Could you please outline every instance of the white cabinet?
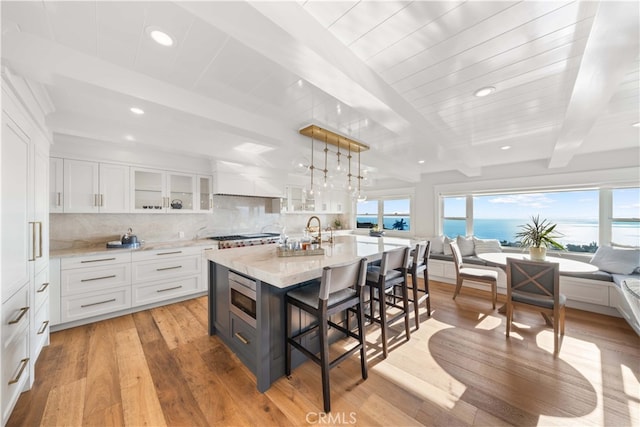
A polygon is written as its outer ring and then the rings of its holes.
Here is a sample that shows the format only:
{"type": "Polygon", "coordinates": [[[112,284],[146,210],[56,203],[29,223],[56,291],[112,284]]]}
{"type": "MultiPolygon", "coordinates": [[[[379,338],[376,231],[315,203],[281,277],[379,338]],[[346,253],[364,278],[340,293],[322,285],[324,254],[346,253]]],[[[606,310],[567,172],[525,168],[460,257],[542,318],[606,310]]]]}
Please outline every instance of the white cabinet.
{"type": "Polygon", "coordinates": [[[128,213],[130,200],[129,195],[129,166],[78,160],[64,159],[63,178],[63,199],[64,213],[95,213],[99,212],[110,213],[128,213]]]}
{"type": "Polygon", "coordinates": [[[200,212],[209,212],[213,210],[213,181],[212,176],[206,175],[197,175],[197,194],[198,198],[197,205],[197,210],[200,212]]]}
{"type": "Polygon", "coordinates": [[[146,212],[150,213],[161,212],[194,212],[195,203],[197,198],[196,187],[196,175],[150,169],[131,168],[131,203],[134,212],[146,212]]]}
{"type": "Polygon", "coordinates": [[[285,191],[286,195],[286,200],[284,203],[285,212],[292,213],[300,212],[307,213],[316,213],[339,214],[344,212],[348,200],[345,192],[334,190],[322,190],[319,194],[309,195],[301,186],[287,186],[285,191]]]}
{"type": "Polygon", "coordinates": [[[51,157],[49,161],[49,211],[52,213],[61,213],[64,211],[63,206],[63,194],[64,190],[63,185],[63,179],[64,173],[63,169],[64,161],[62,158],[51,157]]]}

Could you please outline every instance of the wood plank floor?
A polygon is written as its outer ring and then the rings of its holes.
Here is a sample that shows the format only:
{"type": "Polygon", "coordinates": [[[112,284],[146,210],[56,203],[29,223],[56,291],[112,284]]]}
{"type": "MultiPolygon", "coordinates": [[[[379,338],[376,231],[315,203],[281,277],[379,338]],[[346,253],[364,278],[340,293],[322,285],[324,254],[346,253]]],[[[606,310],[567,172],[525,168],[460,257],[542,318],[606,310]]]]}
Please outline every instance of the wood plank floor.
{"type": "Polygon", "coordinates": [[[640,426],[640,337],[621,319],[568,309],[565,335],[558,358],[553,359],[553,337],[539,313],[520,311],[515,314],[516,326],[510,340],[505,337],[505,317],[492,309],[488,294],[464,287],[456,301],[451,300],[453,286],[432,282],[432,318],[422,314],[420,330],[413,328],[410,342],[403,339],[401,322],[393,327],[398,336],[387,359],[382,360],[378,326],[368,327],[369,378],[364,382],[360,377],[358,356],[353,356],[331,371],[332,413],[323,418],[320,372],[310,361],[295,369],[291,378],[281,378],[264,394],[257,392],[254,377],[218,338],[208,336],[206,297],[53,333],[36,366],[36,381],[32,390],[23,393],[7,425],[12,426],[165,426],[366,425],[494,426],[505,425],[530,426],[640,426]]]}

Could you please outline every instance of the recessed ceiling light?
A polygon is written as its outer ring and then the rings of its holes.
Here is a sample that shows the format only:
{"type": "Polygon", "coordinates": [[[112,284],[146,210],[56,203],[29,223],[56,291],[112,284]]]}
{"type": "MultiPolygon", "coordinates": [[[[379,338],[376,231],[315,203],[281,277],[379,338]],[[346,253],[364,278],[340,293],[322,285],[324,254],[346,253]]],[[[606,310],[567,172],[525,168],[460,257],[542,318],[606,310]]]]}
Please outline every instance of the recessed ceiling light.
{"type": "Polygon", "coordinates": [[[512,147],[508,145],[504,145],[506,146],[502,146],[501,149],[502,150],[508,150],[512,147]]]}
{"type": "Polygon", "coordinates": [[[235,150],[240,151],[247,153],[254,154],[260,154],[274,149],[268,146],[258,144],[249,142],[246,142],[234,147],[235,150]]]}
{"type": "Polygon", "coordinates": [[[147,27],[146,32],[155,42],[163,46],[167,46],[168,47],[174,45],[174,38],[168,33],[157,27],[147,27]]]}
{"type": "Polygon", "coordinates": [[[632,126],[636,127],[640,127],[640,122],[637,122],[632,125],[632,126]]]}
{"type": "Polygon", "coordinates": [[[495,92],[496,88],[491,86],[487,86],[479,89],[474,92],[474,96],[478,97],[482,97],[486,96],[495,92]]]}
{"type": "Polygon", "coordinates": [[[299,79],[297,82],[298,87],[303,87],[303,83],[304,84],[302,79],[299,79]]]}
{"type": "Polygon", "coordinates": [[[124,138],[125,140],[130,141],[135,141],[135,138],[131,135],[125,135],[124,138]]]}
{"type": "Polygon", "coordinates": [[[131,107],[130,110],[133,113],[137,115],[141,115],[145,113],[141,108],[135,107],[131,107]]]}
{"type": "Polygon", "coordinates": [[[420,164],[424,164],[425,162],[425,160],[419,160],[418,163],[420,164]]]}

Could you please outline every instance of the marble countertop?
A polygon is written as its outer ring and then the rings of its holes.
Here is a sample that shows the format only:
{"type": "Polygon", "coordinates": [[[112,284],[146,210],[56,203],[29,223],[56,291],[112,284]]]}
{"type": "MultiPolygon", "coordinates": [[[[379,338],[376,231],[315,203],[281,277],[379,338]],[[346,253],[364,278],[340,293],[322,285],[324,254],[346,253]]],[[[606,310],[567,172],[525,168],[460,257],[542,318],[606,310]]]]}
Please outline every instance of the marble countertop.
{"type": "Polygon", "coordinates": [[[320,277],[324,267],[349,262],[364,257],[371,261],[381,258],[382,252],[406,246],[413,247],[420,241],[411,239],[388,237],[374,237],[355,235],[336,236],[333,244],[323,243],[325,255],[286,257],[277,257],[277,245],[268,245],[227,249],[208,252],[208,259],[216,263],[279,288],[283,288],[320,277]]]}
{"type": "Polygon", "coordinates": [[[199,247],[217,249],[217,243],[209,239],[199,239],[195,240],[182,240],[162,242],[145,242],[138,248],[106,248],[106,242],[99,246],[95,246],[72,248],[55,250],[51,250],[49,256],[52,258],[61,258],[77,256],[98,255],[108,253],[134,252],[141,251],[178,248],[191,247],[199,247]]]}

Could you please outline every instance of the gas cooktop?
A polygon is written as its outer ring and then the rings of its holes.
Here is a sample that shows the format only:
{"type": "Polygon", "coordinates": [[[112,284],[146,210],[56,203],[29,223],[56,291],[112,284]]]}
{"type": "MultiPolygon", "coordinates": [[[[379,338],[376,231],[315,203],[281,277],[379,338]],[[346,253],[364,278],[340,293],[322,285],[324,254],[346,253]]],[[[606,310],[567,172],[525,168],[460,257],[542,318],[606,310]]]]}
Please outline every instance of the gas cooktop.
{"type": "Polygon", "coordinates": [[[279,234],[275,233],[257,233],[255,234],[240,234],[217,236],[209,237],[209,239],[214,240],[221,241],[240,240],[261,239],[268,238],[279,237],[279,234]]]}
{"type": "Polygon", "coordinates": [[[221,249],[237,247],[252,246],[276,243],[279,239],[279,233],[256,233],[254,234],[241,234],[217,236],[208,237],[212,240],[218,241],[218,248],[221,249]]]}

